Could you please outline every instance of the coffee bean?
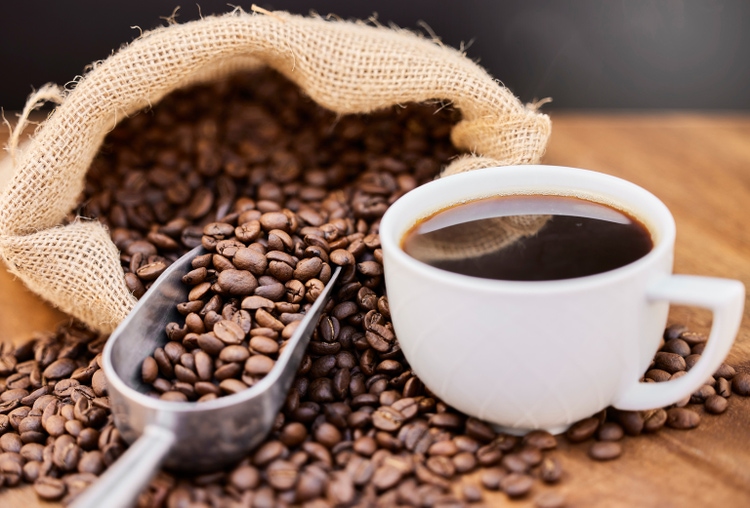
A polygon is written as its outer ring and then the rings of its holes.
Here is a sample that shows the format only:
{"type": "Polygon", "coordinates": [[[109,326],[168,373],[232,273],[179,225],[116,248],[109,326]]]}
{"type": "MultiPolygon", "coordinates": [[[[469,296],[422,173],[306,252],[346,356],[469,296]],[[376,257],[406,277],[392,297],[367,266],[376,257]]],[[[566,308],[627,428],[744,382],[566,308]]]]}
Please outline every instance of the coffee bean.
{"type": "Polygon", "coordinates": [[[379,491],[387,490],[395,486],[402,478],[402,472],[398,469],[389,465],[385,465],[376,469],[373,474],[371,481],[375,488],[379,491]]]}
{"type": "Polygon", "coordinates": [[[276,459],[268,465],[266,469],[267,479],[270,485],[276,490],[281,491],[292,488],[296,483],[298,476],[298,469],[290,462],[280,459],[276,459]]]}
{"type": "Polygon", "coordinates": [[[258,286],[258,282],[254,275],[250,272],[245,270],[228,269],[221,272],[218,277],[217,283],[222,290],[232,295],[252,295],[258,286]]]}
{"type": "Polygon", "coordinates": [[[726,411],[728,404],[727,399],[717,394],[713,394],[706,398],[704,403],[707,412],[714,414],[720,414],[726,411]]]}
{"type": "Polygon", "coordinates": [[[105,467],[102,454],[99,450],[95,450],[91,451],[87,451],[81,455],[77,468],[80,473],[90,473],[95,475],[99,475],[103,471],[105,467]]]}
{"type": "Polygon", "coordinates": [[[657,352],[654,358],[654,361],[656,368],[663,370],[672,374],[676,372],[686,370],[686,363],[684,358],[678,354],[666,352],[657,352]]]}
{"type": "Polygon", "coordinates": [[[525,463],[532,467],[540,464],[544,457],[541,451],[535,447],[529,446],[525,446],[518,451],[518,454],[522,459],[525,463]]]}
{"type": "Polygon", "coordinates": [[[480,480],[485,489],[492,490],[499,490],[501,486],[501,481],[509,474],[502,469],[498,468],[487,468],[482,471],[480,476],[480,480]]]}
{"type": "Polygon", "coordinates": [[[541,430],[537,430],[528,433],[523,439],[524,442],[541,450],[547,450],[556,448],[557,442],[556,437],[546,431],[541,430]]]}
{"type": "Polygon", "coordinates": [[[562,468],[559,461],[553,457],[545,457],[541,463],[539,473],[542,480],[546,483],[556,483],[562,478],[562,468]]]}
{"type": "MultiPolygon", "coordinates": [[[[604,422],[599,428],[597,432],[597,438],[601,441],[619,441],[624,435],[624,431],[622,427],[618,424],[614,422],[604,422]]],[[[644,431],[648,426],[648,419],[644,423],[644,431]]]]}
{"type": "MultiPolygon", "coordinates": [[[[202,334],[198,337],[197,341],[197,345],[204,351],[210,355],[214,356],[219,354],[225,346],[225,343],[219,339],[212,333],[208,333],[206,334],[202,334]]],[[[171,377],[170,375],[165,377],[171,377]]]]}
{"type": "Polygon", "coordinates": [[[260,482],[260,473],[256,468],[250,465],[241,465],[234,469],[229,476],[228,480],[231,486],[232,486],[240,491],[244,491],[257,488],[260,482]]]}
{"type": "Polygon", "coordinates": [[[430,471],[445,478],[451,478],[455,473],[455,467],[452,461],[447,456],[436,455],[428,458],[425,464],[430,471]]]}
{"type": "Polygon", "coordinates": [[[77,366],[75,362],[71,359],[66,358],[62,358],[51,363],[43,372],[43,377],[50,379],[58,379],[69,376],[74,371],[77,366]]]}
{"type": "Polygon", "coordinates": [[[529,467],[528,463],[518,454],[514,453],[510,453],[502,457],[501,464],[505,469],[513,473],[524,473],[528,471],[529,467]]]}
{"type": "Polygon", "coordinates": [[[136,270],[136,274],[141,280],[146,281],[152,281],[156,279],[165,271],[168,266],[166,262],[160,261],[155,262],[146,264],[142,266],[136,270]]]}
{"type": "Polygon", "coordinates": [[[715,388],[711,385],[704,384],[700,387],[692,394],[690,399],[692,403],[701,403],[711,396],[716,394],[715,388]]]}
{"type": "Polygon", "coordinates": [[[599,426],[599,420],[595,417],[590,417],[575,423],[565,433],[566,438],[571,442],[575,443],[582,442],[591,438],[596,432],[599,426]]]}
{"type": "Polygon", "coordinates": [[[691,353],[691,349],[689,344],[684,340],[680,338],[673,338],[669,339],[661,349],[661,351],[670,353],[674,353],[679,355],[683,357],[688,357],[691,353]]]}
{"type": "Polygon", "coordinates": [[[66,484],[60,479],[47,476],[43,476],[35,481],[33,486],[34,490],[39,497],[47,501],[54,501],[59,499],[66,493],[66,484]]]}
{"type": "Polygon", "coordinates": [[[249,357],[245,363],[245,371],[252,375],[264,375],[271,371],[276,362],[267,356],[259,354],[249,357]]]}
{"type": "Polygon", "coordinates": [[[676,407],[677,408],[671,408],[667,410],[667,419],[666,423],[669,427],[682,430],[696,428],[700,422],[700,415],[697,413],[689,409],[676,407]]]}
{"type": "Polygon", "coordinates": [[[430,418],[429,422],[430,426],[447,429],[455,429],[455,430],[463,428],[464,424],[464,417],[455,413],[438,413],[430,418]]]}
{"type": "Polygon", "coordinates": [[[375,427],[381,430],[392,432],[398,430],[401,426],[405,419],[402,413],[395,409],[388,406],[381,406],[372,414],[372,422],[375,427]]]}
{"type": "Polygon", "coordinates": [[[645,378],[650,379],[656,382],[662,382],[667,381],[671,378],[671,374],[665,370],[659,369],[650,369],[645,373],[645,378]]]}
{"type": "Polygon", "coordinates": [[[600,442],[595,442],[589,447],[588,454],[593,460],[603,461],[612,460],[618,458],[622,453],[622,447],[619,442],[611,441],[598,441],[600,442]]]}
{"type": "Polygon", "coordinates": [[[314,439],[328,448],[331,448],[340,442],[342,438],[341,433],[335,426],[326,422],[321,424],[314,430],[314,439]]]}
{"type": "Polygon", "coordinates": [[[726,398],[730,397],[732,392],[731,387],[731,382],[724,378],[718,378],[715,385],[714,385],[716,393],[721,396],[726,398]]]}
{"type": "Polygon", "coordinates": [[[245,334],[240,325],[232,321],[223,319],[216,323],[213,328],[214,335],[226,344],[233,345],[239,344],[243,341],[245,334]]]}
{"type": "Polygon", "coordinates": [[[461,494],[464,501],[468,503],[479,503],[482,499],[482,492],[476,485],[467,484],[462,486],[461,490],[461,494]]]}
{"type": "Polygon", "coordinates": [[[750,373],[744,372],[736,374],[732,380],[732,390],[739,395],[746,396],[750,396],[750,373]]]}
{"type": "Polygon", "coordinates": [[[525,496],[531,489],[533,485],[533,480],[529,475],[515,473],[511,473],[503,478],[500,482],[500,487],[510,498],[519,498],[525,496]]]}
{"type": "Polygon", "coordinates": [[[644,419],[640,412],[636,411],[621,411],[615,410],[613,413],[616,420],[623,428],[626,435],[635,436],[642,432],[644,427],[644,419]]]}
{"type": "Polygon", "coordinates": [[[307,467],[299,477],[295,490],[296,500],[301,501],[308,501],[316,499],[323,494],[327,481],[327,474],[323,469],[315,465],[312,465],[307,467]]]}
{"type": "Polygon", "coordinates": [[[326,488],[326,497],[334,506],[343,506],[350,505],[354,499],[356,494],[354,484],[350,475],[345,472],[339,471],[332,471],[330,479],[326,488]]]}
{"type": "Polygon", "coordinates": [[[714,377],[719,378],[732,379],[736,374],[736,370],[732,367],[724,363],[722,363],[717,370],[714,375],[714,377]]]}
{"type": "Polygon", "coordinates": [[[462,474],[472,471],[477,465],[477,460],[474,455],[470,452],[464,451],[465,452],[460,452],[453,456],[452,459],[453,464],[457,473],[462,474]]]}

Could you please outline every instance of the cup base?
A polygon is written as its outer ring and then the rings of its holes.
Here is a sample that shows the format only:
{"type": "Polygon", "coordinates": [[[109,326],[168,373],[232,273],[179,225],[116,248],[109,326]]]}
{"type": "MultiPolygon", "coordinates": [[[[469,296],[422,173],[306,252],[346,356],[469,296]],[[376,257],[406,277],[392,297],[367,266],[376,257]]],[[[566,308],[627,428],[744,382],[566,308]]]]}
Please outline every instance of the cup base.
{"type": "Polygon", "coordinates": [[[543,429],[508,427],[496,424],[488,423],[497,432],[517,436],[523,436],[535,430],[544,430],[553,435],[560,435],[567,431],[571,424],[567,424],[543,429]]]}

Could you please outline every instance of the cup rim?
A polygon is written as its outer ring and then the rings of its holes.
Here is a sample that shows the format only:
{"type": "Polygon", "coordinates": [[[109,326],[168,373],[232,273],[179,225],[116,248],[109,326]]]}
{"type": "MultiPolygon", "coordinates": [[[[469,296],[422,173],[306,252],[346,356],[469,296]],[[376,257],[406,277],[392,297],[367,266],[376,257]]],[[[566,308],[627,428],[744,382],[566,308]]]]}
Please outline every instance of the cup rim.
{"type": "MultiPolygon", "coordinates": [[[[489,167],[452,175],[429,182],[406,193],[390,206],[381,219],[380,228],[380,238],[386,271],[389,257],[420,275],[462,287],[469,287],[477,291],[491,291],[506,290],[518,293],[542,293],[586,289],[628,278],[670,253],[674,244],[676,233],[674,218],[665,204],[651,192],[630,181],[604,173],[580,168],[540,164],[536,165],[514,165],[489,167]],[[597,196],[597,191],[577,192],[575,187],[554,186],[543,183],[540,177],[552,174],[588,179],[589,182],[614,184],[624,193],[640,195],[642,199],[650,201],[651,215],[646,216],[632,201],[622,198],[621,207],[636,216],[648,227],[655,245],[644,257],[618,268],[591,275],[566,279],[538,281],[520,281],[489,279],[460,274],[437,268],[409,256],[401,247],[401,239],[408,229],[421,219],[464,200],[474,200],[499,194],[492,192],[503,184],[492,185],[492,190],[481,186],[494,179],[498,171],[512,172],[524,174],[528,181],[525,185],[528,189],[537,188],[538,194],[575,195],[597,196]],[[481,189],[437,206],[425,206],[429,201],[424,198],[433,192],[457,187],[462,182],[468,182],[481,189]],[[400,215],[405,215],[407,219],[401,219],[400,215]]],[[[610,194],[621,195],[616,192],[608,192],[601,190],[602,198],[610,194]]],[[[525,194],[534,193],[529,190],[525,194]]]]}

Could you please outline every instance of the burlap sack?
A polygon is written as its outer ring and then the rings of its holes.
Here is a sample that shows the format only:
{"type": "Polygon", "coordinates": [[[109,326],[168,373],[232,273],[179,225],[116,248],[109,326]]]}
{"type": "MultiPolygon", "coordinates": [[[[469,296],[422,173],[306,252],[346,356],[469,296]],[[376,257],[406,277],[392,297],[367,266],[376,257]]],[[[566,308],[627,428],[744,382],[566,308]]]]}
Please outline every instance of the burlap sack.
{"type": "Polygon", "coordinates": [[[337,113],[365,113],[397,104],[438,99],[449,102],[462,111],[462,121],[452,128],[452,143],[472,154],[454,161],[443,173],[450,174],[480,167],[538,162],[544,150],[550,131],[549,118],[524,105],[482,69],[458,51],[406,31],[351,22],[325,20],[318,17],[302,17],[284,13],[248,14],[237,10],[229,14],[152,30],[97,65],[69,91],[48,87],[30,99],[27,109],[40,100],[55,100],[60,103],[15,161],[15,175],[0,195],[0,251],[10,271],[23,280],[28,287],[64,311],[102,332],[110,332],[129,313],[136,301],[126,288],[117,249],[99,222],[82,220],[62,226],[63,219],[73,210],[82,191],[85,175],[106,134],[123,118],[155,103],[175,89],[263,64],[272,67],[297,84],[317,103],[337,113]]]}

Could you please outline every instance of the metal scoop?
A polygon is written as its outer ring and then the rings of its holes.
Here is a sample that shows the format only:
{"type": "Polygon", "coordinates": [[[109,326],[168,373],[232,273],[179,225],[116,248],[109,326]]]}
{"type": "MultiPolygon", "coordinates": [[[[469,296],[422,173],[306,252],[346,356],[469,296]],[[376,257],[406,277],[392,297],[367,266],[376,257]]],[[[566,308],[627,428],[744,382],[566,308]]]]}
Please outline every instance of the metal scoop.
{"type": "Polygon", "coordinates": [[[277,414],[284,402],[311,336],[341,269],[336,267],[331,278],[286,345],[272,370],[256,384],[241,392],[201,403],[164,401],[145,395],[148,388],[141,379],[141,366],[144,359],[167,341],[165,325],[180,318],[175,305],[186,300],[189,288],[180,280],[191,268],[191,260],[205,252],[200,246],[179,259],[164,272],[109,338],[103,352],[103,369],[108,382],[108,390],[114,421],[123,438],[132,445],[107,471],[71,505],[75,508],[123,507],[132,505],[160,466],[179,471],[205,472],[219,469],[238,461],[262,441],[271,429],[277,414]]]}

